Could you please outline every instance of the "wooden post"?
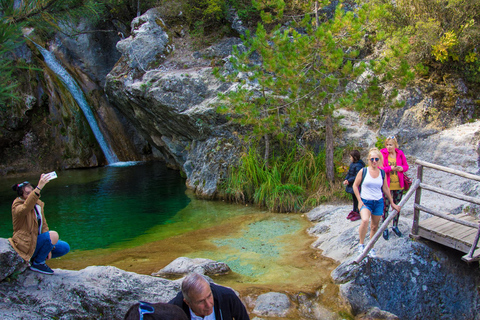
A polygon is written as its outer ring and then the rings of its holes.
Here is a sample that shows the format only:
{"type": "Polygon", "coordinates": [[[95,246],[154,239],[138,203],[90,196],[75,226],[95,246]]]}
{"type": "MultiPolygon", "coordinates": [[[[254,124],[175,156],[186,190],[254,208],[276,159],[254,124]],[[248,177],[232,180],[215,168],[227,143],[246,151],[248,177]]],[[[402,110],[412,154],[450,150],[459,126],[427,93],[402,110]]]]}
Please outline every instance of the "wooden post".
{"type": "MultiPolygon", "coordinates": [[[[418,235],[418,230],[420,214],[420,210],[416,208],[414,208],[413,224],[412,227],[411,234],[415,236],[418,235]]],[[[422,182],[423,176],[423,165],[418,163],[417,168],[417,181],[422,182]]],[[[420,205],[421,199],[421,189],[419,186],[416,191],[414,203],[420,205]]]]}
{"type": "Polygon", "coordinates": [[[479,224],[479,228],[474,241],[470,250],[467,257],[470,259],[472,259],[474,253],[477,247],[480,236],[480,226],[479,224]]]}

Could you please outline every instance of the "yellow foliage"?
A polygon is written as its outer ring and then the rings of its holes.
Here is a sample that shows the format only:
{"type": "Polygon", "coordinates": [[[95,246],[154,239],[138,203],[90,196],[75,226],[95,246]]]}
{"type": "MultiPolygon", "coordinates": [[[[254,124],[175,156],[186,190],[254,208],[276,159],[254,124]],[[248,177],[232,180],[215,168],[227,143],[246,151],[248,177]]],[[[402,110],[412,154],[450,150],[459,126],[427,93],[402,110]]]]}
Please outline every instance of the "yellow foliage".
{"type": "Polygon", "coordinates": [[[478,59],[478,54],[475,52],[470,52],[465,58],[465,62],[468,63],[473,63],[477,61],[478,59]]]}
{"type": "Polygon", "coordinates": [[[456,35],[454,31],[450,31],[445,33],[438,44],[432,46],[432,53],[437,61],[444,62],[449,58],[447,57],[451,57],[455,60],[458,60],[458,56],[450,50],[458,44],[458,40],[456,35]]]}

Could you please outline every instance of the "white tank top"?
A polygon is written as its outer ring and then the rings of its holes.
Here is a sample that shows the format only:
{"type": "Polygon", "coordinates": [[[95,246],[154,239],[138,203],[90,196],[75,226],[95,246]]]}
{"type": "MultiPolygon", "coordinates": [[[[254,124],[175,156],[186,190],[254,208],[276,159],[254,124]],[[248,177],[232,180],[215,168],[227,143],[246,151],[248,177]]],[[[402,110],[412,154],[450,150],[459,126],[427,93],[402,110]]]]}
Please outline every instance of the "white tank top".
{"type": "Polygon", "coordinates": [[[368,171],[361,187],[361,192],[360,194],[362,199],[369,200],[380,200],[383,196],[382,189],[383,181],[381,172],[379,172],[379,176],[377,178],[373,178],[370,174],[368,167],[364,169],[368,171]]]}

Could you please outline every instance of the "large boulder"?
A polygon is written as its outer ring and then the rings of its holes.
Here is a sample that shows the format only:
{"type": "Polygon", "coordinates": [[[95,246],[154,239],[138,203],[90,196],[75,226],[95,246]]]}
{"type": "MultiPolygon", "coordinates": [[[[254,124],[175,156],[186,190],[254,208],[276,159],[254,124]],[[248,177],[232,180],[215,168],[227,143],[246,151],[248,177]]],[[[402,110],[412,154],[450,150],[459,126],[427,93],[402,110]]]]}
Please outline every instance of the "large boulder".
{"type": "Polygon", "coordinates": [[[55,269],[53,275],[45,275],[28,270],[18,276],[13,280],[0,282],[0,291],[2,295],[0,302],[0,318],[5,320],[36,319],[122,319],[130,306],[139,301],[160,302],[167,302],[174,297],[180,289],[180,283],[160,278],[127,272],[114,267],[100,267],[94,266],[78,271],[55,269]]]}
{"type": "Polygon", "coordinates": [[[8,239],[0,238],[0,282],[13,275],[13,276],[24,271],[28,265],[17,253],[12,247],[9,242],[8,239]]]}

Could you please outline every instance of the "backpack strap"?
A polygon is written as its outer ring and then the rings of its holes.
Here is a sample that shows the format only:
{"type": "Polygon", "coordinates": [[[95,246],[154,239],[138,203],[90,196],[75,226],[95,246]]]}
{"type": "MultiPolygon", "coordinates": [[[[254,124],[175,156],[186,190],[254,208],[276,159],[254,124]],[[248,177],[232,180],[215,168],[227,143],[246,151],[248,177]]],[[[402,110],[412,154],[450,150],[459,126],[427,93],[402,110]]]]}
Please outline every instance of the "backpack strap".
{"type": "MultiPolygon", "coordinates": [[[[367,172],[368,168],[367,167],[363,167],[365,168],[362,168],[362,180],[360,185],[362,185],[365,179],[367,172]]],[[[379,169],[381,173],[382,179],[382,183],[385,179],[386,174],[385,171],[383,169],[379,169]]]]}
{"type": "Polygon", "coordinates": [[[365,168],[362,168],[362,178],[360,186],[361,185],[362,185],[365,179],[367,172],[368,168],[367,170],[367,167],[363,167],[365,168]]]}

